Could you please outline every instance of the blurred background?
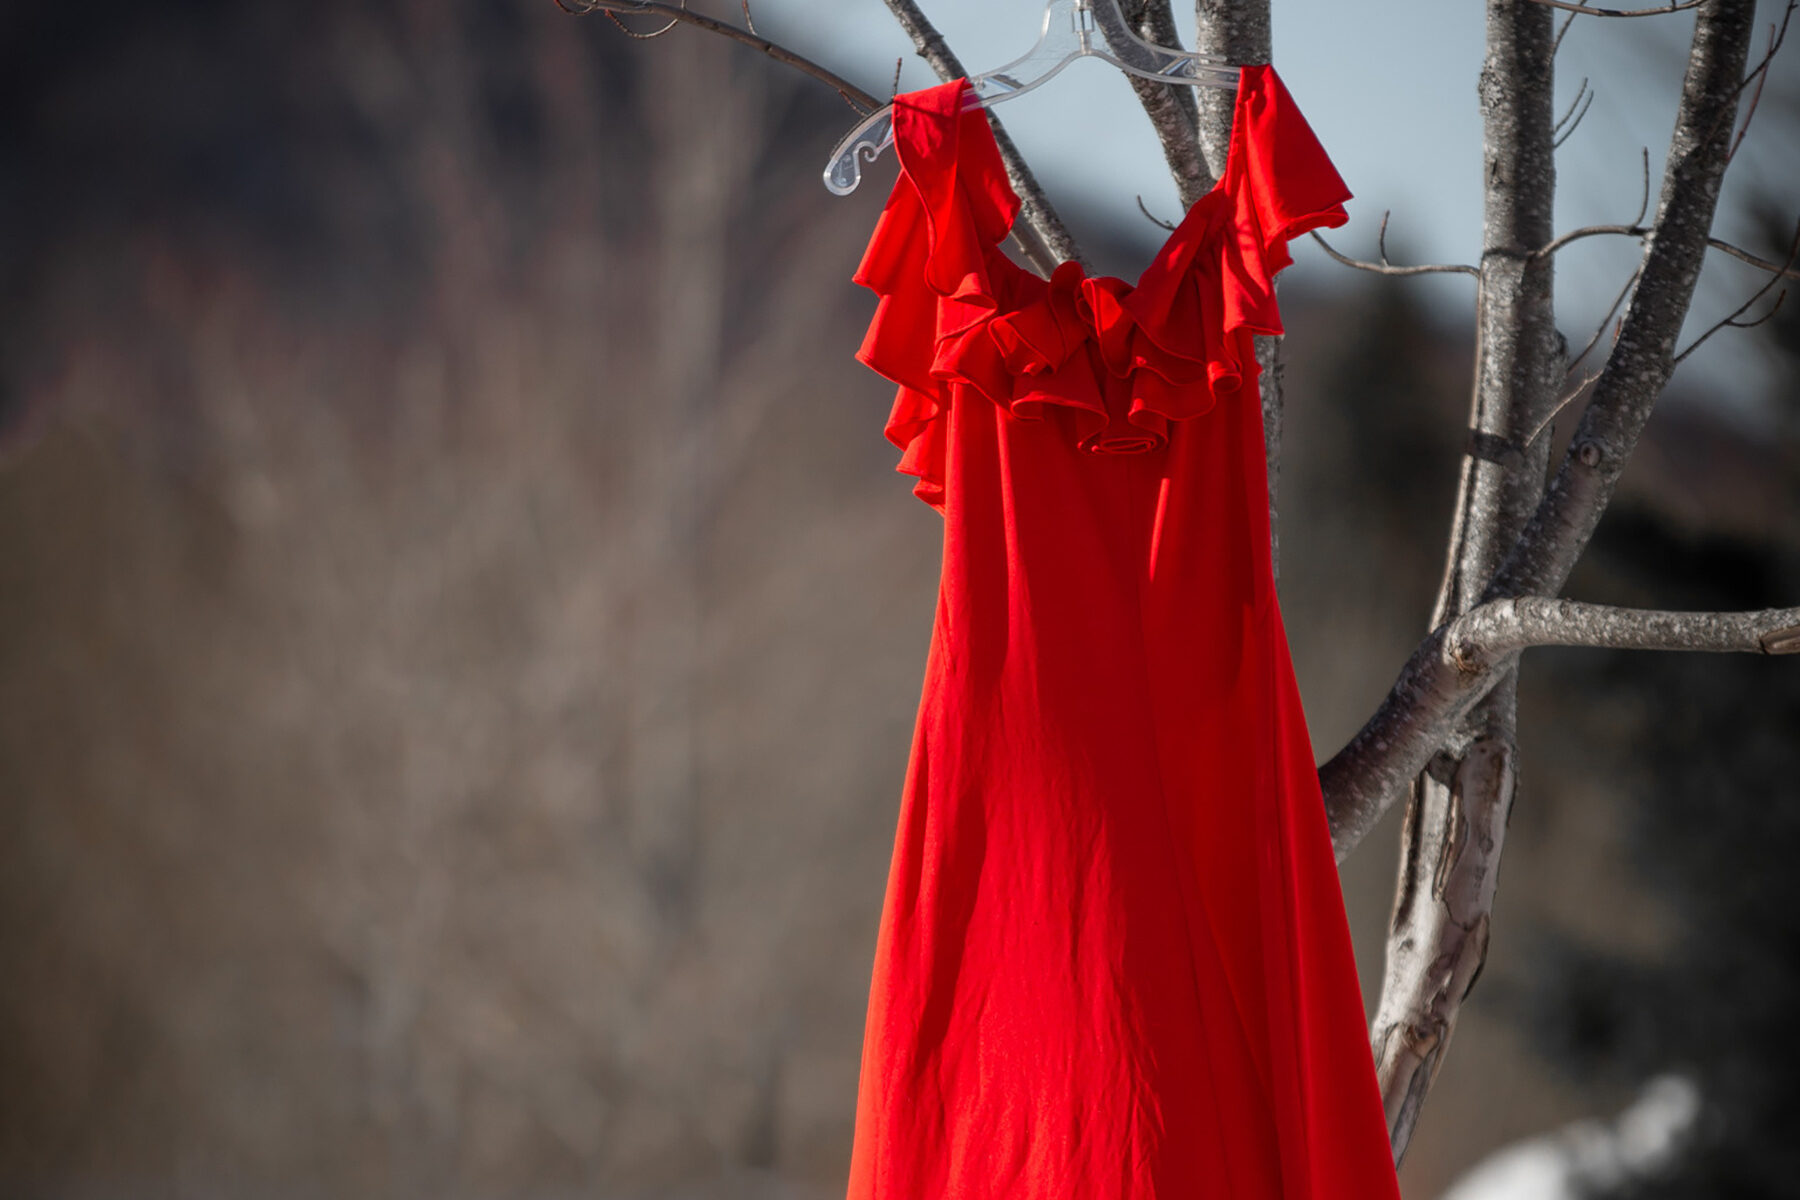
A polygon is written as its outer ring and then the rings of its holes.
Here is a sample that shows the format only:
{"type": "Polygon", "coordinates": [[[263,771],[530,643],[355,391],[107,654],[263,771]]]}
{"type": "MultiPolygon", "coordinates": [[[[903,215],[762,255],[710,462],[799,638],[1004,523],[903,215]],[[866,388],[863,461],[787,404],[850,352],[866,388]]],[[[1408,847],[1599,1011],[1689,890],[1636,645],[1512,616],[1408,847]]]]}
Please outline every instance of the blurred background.
{"type": "MultiPolygon", "coordinates": [[[[933,614],[942,524],[913,497],[881,432],[892,388],[851,359],[873,305],[848,281],[892,177],[888,159],[852,199],[830,198],[817,176],[854,114],[824,86],[691,29],[646,43],[542,0],[94,1],[83,6],[0,3],[0,1187],[4,1197],[557,1197],[805,1200],[842,1194],[874,933],[933,614]]],[[[1486,971],[1469,1003],[1401,1176],[1408,1197],[1560,1195],[1515,1183],[1580,1159],[1610,1195],[1799,1196],[1800,927],[1789,885],[1800,850],[1800,669],[1778,660],[1538,651],[1524,671],[1524,764],[1486,971]],[[1605,1169],[1644,1127],[1688,1131],[1661,1154],[1662,1183],[1622,1184],[1605,1169]]],[[[1438,578],[1466,413],[1472,289],[1354,275],[1305,245],[1284,281],[1290,410],[1281,515],[1283,600],[1317,749],[1327,756],[1363,721],[1424,629],[1438,578]]],[[[1800,312],[1792,306],[1685,363],[1570,593],[1586,599],[1670,607],[1772,607],[1800,595],[1800,312]]],[[[1344,29],[1338,5],[1278,2],[1277,62],[1359,198],[1341,248],[1368,254],[1382,207],[1397,205],[1391,253],[1471,260],[1479,251],[1478,16],[1438,35],[1394,0],[1344,29]]],[[[1679,72],[1688,18],[1572,33],[1563,66],[1601,94],[1564,156],[1565,201],[1580,220],[1627,220],[1638,204],[1641,141],[1659,169],[1679,72]]],[[[1133,276],[1163,236],[1135,207],[1176,215],[1148,139],[1116,171],[1070,116],[1093,88],[1131,122],[1128,89],[1087,67],[1006,111],[1102,268],[1133,276]]],[[[1719,232],[1780,260],[1800,203],[1792,55],[1777,65],[1728,190],[1719,232]]],[[[885,92],[907,44],[877,5],[764,0],[758,26],[885,92]]],[[[1373,1004],[1397,853],[1390,819],[1343,869],[1367,1001],[1373,1004]]],[[[1583,345],[1636,252],[1594,240],[1563,263],[1564,333],[1583,345]]],[[[1037,0],[940,14],[976,70],[1029,44],[1037,0]]],[[[1724,262],[1703,293],[1690,337],[1762,282],[1724,262]]]]}

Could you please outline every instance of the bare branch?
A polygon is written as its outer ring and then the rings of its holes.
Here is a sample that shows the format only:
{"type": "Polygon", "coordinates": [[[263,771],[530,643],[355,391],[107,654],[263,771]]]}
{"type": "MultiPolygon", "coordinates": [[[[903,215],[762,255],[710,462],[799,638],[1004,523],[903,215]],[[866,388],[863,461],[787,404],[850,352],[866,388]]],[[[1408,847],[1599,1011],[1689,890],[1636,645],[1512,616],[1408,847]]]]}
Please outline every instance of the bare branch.
{"type": "Polygon", "coordinates": [[[1662,7],[1646,9],[1623,10],[1596,8],[1565,0],[1531,0],[1535,3],[1581,15],[1617,18],[1628,18],[1663,15],[1679,12],[1699,7],[1706,0],[1687,0],[1662,7]]]}
{"type": "Polygon", "coordinates": [[[1726,328],[1749,329],[1765,324],[1779,312],[1787,293],[1785,289],[1780,292],[1768,311],[1753,320],[1746,321],[1738,319],[1776,282],[1772,280],[1730,315],[1722,319],[1699,336],[1692,344],[1675,356],[1674,363],[1678,365],[1714,335],[1726,328]]]}
{"type": "MultiPolygon", "coordinates": [[[[1595,236],[1627,236],[1641,239],[1653,232],[1649,227],[1638,224],[1627,225],[1600,225],[1583,227],[1560,236],[1532,253],[1533,258],[1549,256],[1571,243],[1595,236]]],[[[1800,279],[1800,270],[1791,263],[1775,263],[1715,237],[1707,238],[1708,247],[1783,278],[1800,279]]]]}
{"type": "MultiPolygon", "coordinates": [[[[1579,91],[1575,102],[1582,105],[1577,113],[1573,105],[1570,111],[1574,119],[1564,128],[1560,122],[1556,128],[1561,132],[1553,141],[1553,148],[1559,148],[1569,140],[1591,108],[1597,93],[1591,90],[1586,90],[1585,103],[1582,103],[1582,95],[1579,91]]],[[[1584,79],[1582,87],[1588,89],[1584,79]]],[[[1566,116],[1563,121],[1569,121],[1566,116]]]]}
{"type": "Polygon", "coordinates": [[[1648,240],[1640,281],[1629,302],[1619,337],[1558,471],[1530,523],[1484,592],[1484,598],[1558,592],[1597,524],[1641,432],[1673,370],[1676,338],[1688,313],[1709,242],[1737,108],[1754,11],[1753,0],[1706,0],[1700,11],[1653,235],[1648,240]]]}
{"type": "MultiPolygon", "coordinates": [[[[882,106],[880,101],[840,76],[787,48],[753,33],[678,6],[651,0],[554,0],[561,9],[576,15],[604,12],[616,20],[616,13],[666,16],[670,24],[687,23],[760,51],[776,61],[795,68],[825,83],[836,91],[853,107],[864,113],[870,113],[882,106]]],[[[655,34],[632,33],[637,37],[659,36],[666,28],[655,34]]]]}
{"type": "MultiPolygon", "coordinates": [[[[626,25],[617,13],[609,10],[603,10],[612,24],[628,36],[640,40],[653,40],[667,34],[681,23],[680,19],[671,18],[662,26],[656,30],[647,32],[635,30],[626,25]]],[[[685,10],[685,0],[681,1],[680,7],[685,10]]]]}
{"type": "Polygon", "coordinates": [[[1582,103],[1585,97],[1591,99],[1590,81],[1588,77],[1584,77],[1578,87],[1577,93],[1562,117],[1558,119],[1552,129],[1553,135],[1562,133],[1569,124],[1571,119],[1575,119],[1576,110],[1582,103]]]}
{"type": "Polygon", "coordinates": [[[1771,24],[1768,49],[1746,80],[1755,79],[1755,87],[1737,135],[1727,156],[1727,162],[1734,158],[1748,131],[1758,109],[1771,64],[1784,41],[1797,5],[1795,0],[1789,0],[1779,27],[1771,24]]]}
{"type": "Polygon", "coordinates": [[[1311,236],[1331,258],[1343,265],[1356,269],[1386,276],[1411,276],[1448,273],[1465,274],[1479,278],[1480,273],[1477,267],[1464,264],[1434,264],[1414,266],[1396,266],[1385,261],[1385,253],[1381,262],[1369,262],[1348,257],[1335,250],[1317,231],[1312,231],[1311,236]]]}
{"type": "MultiPolygon", "coordinates": [[[[1642,429],[1672,372],[1676,337],[1687,314],[1709,240],[1751,33],[1754,5],[1748,0],[1706,0],[1700,12],[1659,205],[1656,236],[1651,239],[1617,340],[1560,467],[1536,513],[1482,593],[1485,599],[1558,592],[1592,533],[1642,429]]],[[[1337,846],[1346,854],[1413,780],[1437,751],[1436,731],[1462,715],[1480,698],[1473,690],[1451,685],[1432,670],[1438,633],[1422,643],[1376,714],[1320,771],[1337,846]]]]}
{"type": "Polygon", "coordinates": [[[1638,224],[1628,225],[1596,225],[1579,228],[1559,236],[1531,253],[1530,257],[1535,259],[1548,258],[1564,247],[1577,241],[1596,236],[1615,235],[1642,238],[1650,232],[1649,228],[1638,224]]]}
{"type": "Polygon", "coordinates": [[[1754,321],[1744,322],[1738,319],[1774,287],[1793,267],[1800,254],[1800,223],[1798,223],[1785,261],[1770,280],[1732,313],[1704,332],[1684,350],[1675,356],[1673,363],[1678,365],[1715,334],[1725,328],[1752,328],[1765,322],[1773,317],[1785,298],[1785,289],[1777,298],[1768,313],[1754,321]]]}
{"type": "Polygon", "coordinates": [[[1141,194],[1137,194],[1136,201],[1141,213],[1154,224],[1167,231],[1173,232],[1177,228],[1176,224],[1157,217],[1149,211],[1141,194]]]}
{"type": "Polygon", "coordinates": [[[1598,372],[1586,372],[1578,382],[1561,396],[1552,411],[1543,419],[1526,440],[1524,446],[1528,449],[1533,446],[1598,378],[1598,372]]]}
{"type": "MultiPolygon", "coordinates": [[[[1562,25],[1556,34],[1552,45],[1551,54],[1553,59],[1559,52],[1561,44],[1569,31],[1574,24],[1578,13],[1571,12],[1563,21],[1562,25]]],[[[1578,7],[1585,7],[1585,5],[1578,5],[1578,7]]]]}
{"type": "MultiPolygon", "coordinates": [[[[1569,372],[1572,373],[1595,347],[1603,336],[1618,310],[1636,285],[1641,275],[1641,268],[1634,271],[1620,291],[1600,322],[1594,334],[1582,350],[1569,364],[1569,372]]],[[[1615,340],[1618,333],[1615,329],[1615,340]]]]}
{"type": "Polygon", "coordinates": [[[1664,651],[1735,652],[1786,655],[1800,653],[1800,607],[1735,614],[1640,611],[1538,597],[1521,597],[1488,602],[1438,628],[1414,651],[1374,718],[1319,772],[1330,801],[1334,846],[1341,862],[1367,832],[1363,815],[1368,806],[1349,802],[1360,793],[1398,788],[1402,793],[1438,749],[1444,731],[1504,678],[1514,656],[1528,648],[1551,645],[1664,651]]]}
{"type": "MultiPolygon", "coordinates": [[[[1177,186],[1183,208],[1191,207],[1215,182],[1201,155],[1198,132],[1198,111],[1192,86],[1165,84],[1129,75],[1128,80],[1155,130],[1167,164],[1177,186]]],[[[1153,43],[1174,47],[1180,43],[1169,0],[1127,0],[1120,10],[1134,33],[1153,43]]],[[[1100,14],[1104,20],[1111,20],[1110,11],[1102,4],[1100,14]]]]}
{"type": "Polygon", "coordinates": [[[1487,671],[1509,656],[1530,647],[1557,646],[1676,652],[1790,654],[1800,652],[1800,607],[1740,613],[1707,613],[1637,610],[1540,597],[1524,597],[1490,602],[1457,619],[1446,633],[1445,652],[1461,671],[1487,671]]]}
{"type": "MultiPolygon", "coordinates": [[[[1033,267],[1047,277],[1061,261],[1086,262],[1078,247],[1024,159],[998,119],[988,109],[988,118],[1015,193],[1020,197],[1022,229],[1016,224],[1013,235],[1033,267]]],[[[893,15],[912,40],[919,54],[943,81],[966,78],[968,73],[942,36],[912,0],[884,0],[893,15]]]]}
{"type": "Polygon", "coordinates": [[[1709,238],[1709,246],[1749,264],[1774,273],[1781,278],[1800,279],[1800,269],[1796,269],[1793,263],[1777,264],[1754,255],[1738,247],[1715,238],[1709,238]]]}

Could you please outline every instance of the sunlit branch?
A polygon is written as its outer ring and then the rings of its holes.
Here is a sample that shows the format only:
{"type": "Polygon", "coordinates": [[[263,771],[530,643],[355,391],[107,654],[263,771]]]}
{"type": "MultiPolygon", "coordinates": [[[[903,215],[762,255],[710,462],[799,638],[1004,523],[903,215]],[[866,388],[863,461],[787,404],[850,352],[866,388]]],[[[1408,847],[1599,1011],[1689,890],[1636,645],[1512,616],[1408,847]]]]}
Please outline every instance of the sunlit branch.
{"type": "Polygon", "coordinates": [[[1449,273],[1470,275],[1479,278],[1479,268],[1464,264],[1432,264],[1412,266],[1398,266],[1389,261],[1385,245],[1385,236],[1392,210],[1383,213],[1378,233],[1378,249],[1379,261],[1371,262],[1355,259],[1337,252],[1317,231],[1312,231],[1311,236],[1334,261],[1351,268],[1382,275],[1399,277],[1449,273]]]}

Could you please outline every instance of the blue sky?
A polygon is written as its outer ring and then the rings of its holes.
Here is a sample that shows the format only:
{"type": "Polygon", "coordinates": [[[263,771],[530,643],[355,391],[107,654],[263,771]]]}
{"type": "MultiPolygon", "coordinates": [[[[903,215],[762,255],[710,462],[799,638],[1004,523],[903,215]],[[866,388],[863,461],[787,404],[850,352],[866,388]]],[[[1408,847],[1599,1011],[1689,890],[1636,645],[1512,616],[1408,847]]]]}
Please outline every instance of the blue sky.
{"type": "MultiPolygon", "coordinates": [[[[1350,225],[1333,238],[1342,251],[1370,257],[1383,210],[1392,209],[1388,248],[1395,261],[1475,261],[1481,249],[1481,132],[1475,87],[1483,55],[1484,6],[1474,0],[1275,0],[1274,63],[1353,192],[1350,225]]],[[[1587,78],[1597,93],[1590,112],[1559,153],[1558,228],[1632,220],[1642,189],[1641,147],[1650,147],[1653,196],[1674,117],[1690,14],[1635,20],[1577,19],[1558,60],[1558,113],[1587,78]]],[[[1058,79],[998,111],[1055,199],[1142,224],[1135,197],[1166,218],[1179,214],[1175,196],[1151,132],[1122,76],[1098,63],[1078,63],[1058,79]]],[[[890,85],[896,58],[903,58],[902,90],[936,82],[879,0],[755,0],[760,31],[805,51],[881,93],[890,85]]],[[[1012,59],[1034,42],[1044,0],[922,0],[922,6],[973,72],[1012,59]]],[[[1559,256],[1559,322],[1573,342],[1583,344],[1637,260],[1637,246],[1623,239],[1597,237],[1559,256]]],[[[1734,165],[1727,198],[1754,182],[1777,183],[1800,209],[1800,156],[1792,155],[1777,121],[1766,111],[1734,165]]],[[[1731,345],[1729,330],[1692,359],[1683,371],[1727,392],[1740,415],[1755,415],[1749,396],[1767,383],[1766,373],[1731,345]]],[[[1697,332],[1734,307],[1766,278],[1715,255],[1689,331],[1697,332]]],[[[1461,276],[1420,281],[1424,293],[1448,312],[1471,304],[1472,282],[1461,276]]],[[[1790,46],[1778,63],[1771,95],[1790,92],[1800,76],[1800,46],[1790,46]]],[[[1331,278],[1317,247],[1300,246],[1297,268],[1321,283],[1331,278]]],[[[1742,217],[1728,205],[1717,229],[1726,239],[1749,236],[1742,217]]],[[[865,186],[887,187],[892,168],[878,163],[865,186]]],[[[1764,22],[1779,15],[1778,3],[1762,0],[1764,22]]],[[[1175,5],[1191,29],[1191,5],[1175,5]]]]}

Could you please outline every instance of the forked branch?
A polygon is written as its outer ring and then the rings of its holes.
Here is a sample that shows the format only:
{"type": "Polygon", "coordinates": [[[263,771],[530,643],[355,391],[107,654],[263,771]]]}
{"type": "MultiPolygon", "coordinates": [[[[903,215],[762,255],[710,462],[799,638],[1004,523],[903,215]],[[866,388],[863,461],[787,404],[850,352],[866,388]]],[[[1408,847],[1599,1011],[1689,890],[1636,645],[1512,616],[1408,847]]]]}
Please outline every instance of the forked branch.
{"type": "MultiPolygon", "coordinates": [[[[1701,6],[1655,226],[1618,336],[1564,459],[1536,513],[1484,591],[1483,600],[1558,593],[1592,535],[1641,432],[1673,370],[1677,336],[1688,313],[1710,236],[1741,93],[1754,15],[1752,0],[1708,0],[1701,6]]],[[[1502,671],[1481,672],[1469,686],[1447,681],[1428,666],[1442,648],[1432,637],[1422,645],[1375,716],[1321,771],[1336,842],[1345,854],[1409,786],[1437,749],[1437,732],[1494,685],[1502,671]]],[[[1548,253],[1573,239],[1566,234],[1538,253],[1548,253]]]]}
{"type": "Polygon", "coordinates": [[[1663,651],[1731,652],[1785,655],[1800,653],[1800,607],[1731,614],[1632,610],[1543,597],[1518,597],[1487,602],[1435,630],[1413,653],[1377,714],[1347,747],[1321,769],[1337,857],[1344,860],[1368,830],[1360,810],[1341,801],[1372,786],[1405,789],[1438,748],[1444,730],[1506,676],[1505,668],[1518,653],[1532,647],[1563,646],[1663,651]]]}

